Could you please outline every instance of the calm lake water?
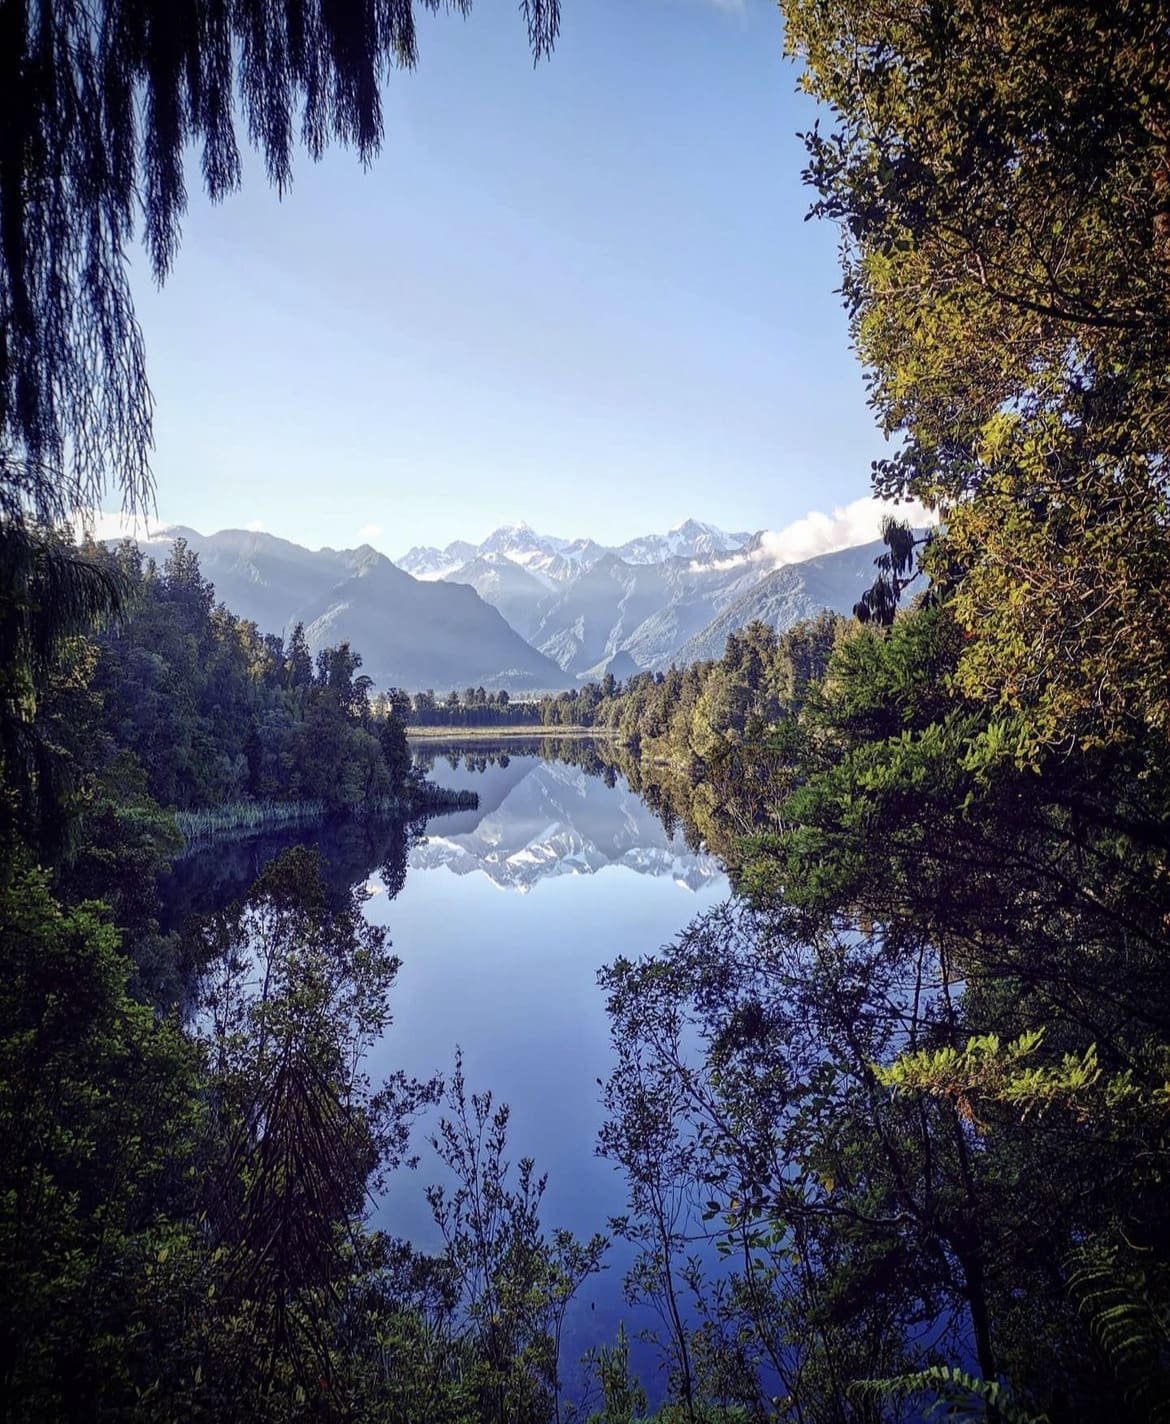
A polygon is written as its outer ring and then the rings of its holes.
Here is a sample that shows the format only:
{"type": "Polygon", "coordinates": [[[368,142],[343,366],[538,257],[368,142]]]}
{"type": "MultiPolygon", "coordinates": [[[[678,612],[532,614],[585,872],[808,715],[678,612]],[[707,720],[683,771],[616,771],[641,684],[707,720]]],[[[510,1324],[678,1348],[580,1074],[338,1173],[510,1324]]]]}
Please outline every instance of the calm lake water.
{"type": "MultiPolygon", "coordinates": [[[[401,1068],[420,1077],[449,1072],[459,1045],[469,1092],[486,1090],[511,1106],[510,1157],[532,1156],[548,1178],[543,1215],[546,1230],[561,1225],[586,1238],[626,1207],[625,1181],[593,1151],[602,1116],[599,1083],[610,1071],[608,1024],[595,971],[621,954],[633,958],[653,951],[729,893],[721,863],[672,835],[620,776],[591,774],[577,765],[480,745],[438,756],[429,776],[441,785],[478,791],[479,809],[431,818],[417,843],[402,826],[332,828],[322,832],[292,832],[218,846],[180,862],[165,894],[171,923],[239,896],[270,857],[297,841],[319,844],[336,884],[366,883],[368,918],[388,927],[402,966],[393,999],[394,1023],[368,1063],[372,1077],[401,1068]]],[[[621,1318],[631,1330],[649,1322],[623,1303],[621,1280],[628,1253],[614,1248],[608,1270],[584,1287],[563,1358],[566,1378],[586,1346],[612,1340],[621,1318]]],[[[396,1174],[374,1216],[375,1224],[426,1249],[440,1243],[423,1194],[425,1185],[444,1178],[428,1145],[425,1119],[415,1133],[420,1167],[396,1174]]],[[[646,1374],[654,1368],[648,1352],[636,1349],[633,1362],[646,1374]]]]}

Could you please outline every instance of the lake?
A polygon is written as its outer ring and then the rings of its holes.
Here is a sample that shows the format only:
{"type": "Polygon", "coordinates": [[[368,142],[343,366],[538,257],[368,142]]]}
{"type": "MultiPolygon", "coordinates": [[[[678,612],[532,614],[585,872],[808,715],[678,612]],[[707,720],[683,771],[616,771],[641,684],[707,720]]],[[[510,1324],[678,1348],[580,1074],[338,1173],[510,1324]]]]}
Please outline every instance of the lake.
{"type": "MultiPolygon", "coordinates": [[[[335,884],[366,884],[368,919],[388,927],[402,965],[393,999],[394,1023],[370,1059],[373,1079],[399,1068],[422,1078],[450,1071],[458,1045],[469,1091],[488,1091],[511,1106],[510,1159],[531,1156],[548,1178],[543,1215],[546,1230],[561,1225],[586,1238],[626,1208],[626,1188],[620,1173],[593,1153],[602,1114],[598,1079],[606,1079],[610,1062],[608,1023],[595,971],[618,956],[636,957],[652,952],[729,893],[720,861],[669,832],[621,775],[579,745],[573,762],[546,758],[531,744],[475,745],[420,748],[416,753],[436,783],[479,793],[479,808],[430,818],[423,827],[343,825],[310,832],[303,829],[217,845],[179,862],[165,893],[170,924],[238,897],[270,858],[295,842],[318,844],[335,884]]],[[[623,1301],[621,1280],[628,1253],[615,1245],[607,1272],[587,1283],[574,1310],[563,1358],[564,1377],[571,1380],[576,1359],[591,1344],[612,1341],[620,1319],[632,1330],[650,1322],[623,1301]]],[[[416,1132],[417,1170],[397,1173],[374,1213],[373,1223],[426,1249],[440,1244],[423,1189],[444,1176],[428,1145],[425,1119],[416,1132]]],[[[653,1356],[635,1347],[631,1360],[657,1395],[653,1356]]]]}

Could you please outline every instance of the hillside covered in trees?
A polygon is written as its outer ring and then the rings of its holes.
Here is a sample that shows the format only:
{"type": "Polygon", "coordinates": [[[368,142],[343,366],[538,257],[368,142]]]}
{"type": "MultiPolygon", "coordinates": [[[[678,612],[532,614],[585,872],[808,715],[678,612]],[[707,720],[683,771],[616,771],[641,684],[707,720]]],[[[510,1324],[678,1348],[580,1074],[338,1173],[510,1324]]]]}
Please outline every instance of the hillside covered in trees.
{"type": "Polygon", "coordinates": [[[335,810],[359,808],[403,792],[410,768],[402,725],[370,696],[370,679],[361,673],[362,657],[345,644],[311,655],[299,625],[286,641],[230,613],[201,574],[197,557],[179,540],[161,569],[128,542],[112,553],[95,549],[90,554],[121,589],[127,614],[94,641],[96,659],[90,686],[99,714],[98,740],[107,742],[110,754],[127,753],[139,762],[155,800],[179,811],[211,809],[242,801],[318,801],[335,810]]]}
{"type": "Polygon", "coordinates": [[[757,621],[728,638],[721,658],[656,673],[637,673],[623,681],[610,674],[576,689],[527,700],[472,687],[437,698],[433,690],[410,695],[393,688],[385,703],[406,726],[458,728],[525,727],[552,729],[572,727],[619,733],[624,741],[638,748],[645,743],[650,759],[692,762],[710,746],[712,732],[742,735],[780,717],[781,709],[799,698],[810,680],[823,670],[828,650],[849,621],[829,612],[781,634],[757,621]],[[703,705],[696,711],[700,693],[705,694],[703,705]]]}
{"type": "Polygon", "coordinates": [[[1150,1418],[1164,1391],[1165,1217],[1162,1206],[1167,1056],[1165,834],[1169,789],[1158,734],[1022,760],[1003,753],[1003,722],[954,687],[965,642],[949,607],[924,605],[884,629],[842,628],[816,650],[823,670],[795,693],[774,690],[791,675],[788,657],[759,659],[755,694],[719,665],[696,678],[691,714],[664,728],[650,705],[643,725],[675,763],[637,762],[634,770],[664,809],[729,858],[741,900],[700,921],[659,957],[615,960],[604,973],[619,1061],[606,1087],[610,1119],[602,1144],[641,1191],[646,1239],[711,1333],[678,1332],[676,1365],[704,1393],[712,1332],[724,1360],[752,1341],[747,1379],[774,1367],[810,1413],[829,1379],[896,1379],[911,1412],[939,1390],[977,1414],[992,1382],[1010,1381],[1021,1416],[1150,1418]],[[706,1224],[750,1263],[730,1288],[689,1280],[685,1242],[706,1224]],[[665,1198],[708,1204],[666,1224],[654,1204],[665,1198]],[[944,1381],[942,1364],[960,1364],[975,1382],[944,1381]]]}

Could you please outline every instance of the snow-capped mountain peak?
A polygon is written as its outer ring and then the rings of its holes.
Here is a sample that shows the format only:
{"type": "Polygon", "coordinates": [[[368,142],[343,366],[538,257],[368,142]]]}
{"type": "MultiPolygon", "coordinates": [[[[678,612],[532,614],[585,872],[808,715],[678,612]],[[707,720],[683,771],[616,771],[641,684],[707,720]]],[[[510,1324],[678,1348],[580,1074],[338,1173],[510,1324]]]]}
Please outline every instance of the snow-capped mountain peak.
{"type": "Polygon", "coordinates": [[[664,534],[653,534],[634,539],[615,550],[626,563],[641,564],[661,563],[671,558],[704,559],[725,556],[742,548],[751,536],[748,532],[727,533],[716,526],[690,519],[664,534]]]}
{"type": "Polygon", "coordinates": [[[540,536],[526,523],[522,522],[518,524],[504,525],[492,531],[478,547],[478,552],[482,554],[491,553],[509,554],[527,550],[545,550],[555,553],[556,547],[561,541],[540,536]]]}
{"type": "Polygon", "coordinates": [[[437,580],[461,567],[470,560],[476,557],[477,547],[465,541],[456,540],[441,549],[431,546],[415,546],[394,562],[402,569],[416,578],[427,581],[437,580]]]}
{"type": "Polygon", "coordinates": [[[619,546],[606,546],[586,537],[570,539],[540,534],[525,522],[499,526],[477,545],[458,539],[442,549],[418,545],[396,560],[398,566],[415,577],[429,580],[446,577],[464,565],[488,555],[504,557],[553,585],[566,582],[610,553],[630,564],[656,564],[675,558],[702,559],[722,557],[741,549],[751,536],[747,533],[727,533],[716,526],[689,519],[665,534],[652,534],[633,539],[619,546]]]}

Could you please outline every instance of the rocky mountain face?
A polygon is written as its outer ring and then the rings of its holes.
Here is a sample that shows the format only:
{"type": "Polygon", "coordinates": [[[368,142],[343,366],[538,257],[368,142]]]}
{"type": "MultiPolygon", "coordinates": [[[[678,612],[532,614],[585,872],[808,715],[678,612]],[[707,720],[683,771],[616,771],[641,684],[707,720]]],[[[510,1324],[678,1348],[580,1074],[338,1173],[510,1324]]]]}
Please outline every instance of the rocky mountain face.
{"type": "Polygon", "coordinates": [[[417,545],[394,562],[417,578],[427,579],[456,577],[456,581],[472,582],[458,575],[484,555],[501,556],[546,580],[550,585],[566,582],[610,553],[629,565],[656,564],[673,558],[709,559],[738,551],[753,537],[748,533],[728,533],[712,525],[690,520],[664,534],[650,534],[611,548],[587,539],[567,539],[539,534],[525,523],[501,526],[476,546],[457,539],[442,549],[417,545]]]}
{"type": "Polygon", "coordinates": [[[425,580],[441,578],[475,558],[479,551],[475,545],[457,539],[442,550],[427,546],[415,546],[394,562],[402,569],[417,578],[425,580]]]}
{"type": "Polygon", "coordinates": [[[667,535],[653,535],[599,554],[596,544],[548,540],[525,526],[510,526],[489,536],[490,549],[443,576],[447,582],[469,582],[536,647],[576,681],[598,677],[610,670],[619,676],[721,655],[728,633],[757,618],[780,630],[825,608],[847,614],[874,578],[874,560],[883,548],[879,542],[776,568],[761,535],[727,534],[712,526],[689,521],[667,535]]]}
{"type": "Polygon", "coordinates": [[[544,608],[554,595],[548,582],[501,553],[488,552],[477,555],[459,568],[442,575],[443,582],[472,586],[479,596],[498,610],[510,625],[526,639],[531,639],[540,623],[544,608]]]}
{"type": "Polygon", "coordinates": [[[343,551],[328,549],[312,551],[265,533],[227,530],[206,537],[191,529],[173,526],[141,545],[161,563],[176,538],[183,537],[199,556],[202,572],[215,586],[217,596],[238,615],[254,620],[264,632],[286,633],[302,621],[311,650],[347,641],[363,655],[363,669],[378,687],[445,690],[472,685],[520,691],[548,691],[570,685],[561,668],[529,643],[474,588],[461,584],[415,579],[369,546],[343,551]]]}
{"type": "MultiPolygon", "coordinates": [[[[610,551],[589,539],[570,540],[539,534],[526,524],[500,526],[477,546],[458,539],[441,549],[429,546],[416,546],[395,561],[399,567],[421,580],[449,579],[484,557],[508,559],[512,563],[529,571],[549,589],[569,580],[590,564],[610,551]]],[[[452,581],[471,582],[470,578],[457,578],[452,581]]]]}
{"type": "Polygon", "coordinates": [[[584,673],[619,650],[638,628],[671,598],[670,578],[660,564],[630,565],[613,554],[607,554],[568,583],[558,598],[548,604],[531,641],[573,676],[584,673]]]}
{"type": "Polygon", "coordinates": [[[674,558],[710,560],[733,553],[743,548],[752,537],[750,532],[728,533],[712,525],[688,519],[678,528],[663,535],[651,535],[629,541],[616,549],[617,555],[628,564],[646,564],[661,563],[674,558]]]}
{"type": "Polygon", "coordinates": [[[667,664],[675,647],[702,628],[742,586],[765,572],[749,564],[728,574],[721,564],[753,546],[748,533],[728,533],[712,525],[688,519],[676,529],[635,539],[611,550],[585,539],[569,540],[541,535],[525,524],[502,526],[476,547],[457,540],[442,549],[415,547],[397,562],[418,578],[470,584],[526,638],[575,679],[591,675],[624,650],[623,666],[646,668],[667,664]]]}
{"type": "Polygon", "coordinates": [[[676,647],[671,660],[682,666],[693,662],[721,657],[729,634],[757,620],[781,631],[825,609],[847,615],[875,578],[874,560],[886,549],[880,540],[792,564],[762,571],[761,576],[736,590],[735,596],[724,600],[721,610],[704,626],[676,647]]]}

